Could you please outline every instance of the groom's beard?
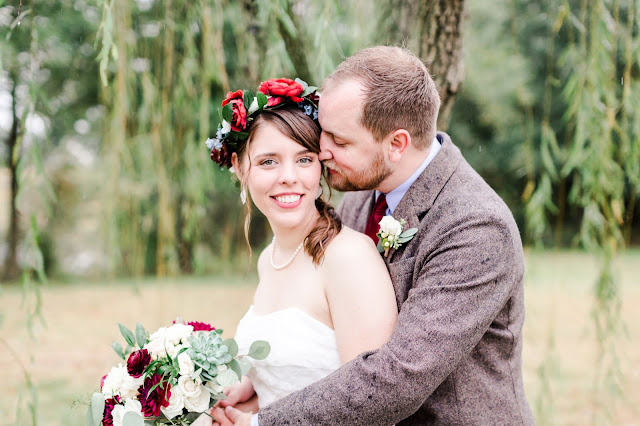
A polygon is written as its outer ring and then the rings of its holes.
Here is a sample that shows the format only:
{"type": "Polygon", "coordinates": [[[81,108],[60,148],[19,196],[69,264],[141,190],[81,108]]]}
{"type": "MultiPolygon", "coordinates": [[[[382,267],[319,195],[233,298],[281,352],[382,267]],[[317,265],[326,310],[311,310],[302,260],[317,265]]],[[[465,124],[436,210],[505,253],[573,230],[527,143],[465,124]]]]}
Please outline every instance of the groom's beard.
{"type": "Polygon", "coordinates": [[[373,159],[371,166],[364,170],[353,171],[348,174],[346,173],[332,161],[325,161],[324,165],[334,173],[327,172],[326,177],[327,183],[333,188],[341,192],[350,191],[367,190],[374,189],[391,174],[391,170],[385,163],[382,153],[377,153],[373,159]]]}

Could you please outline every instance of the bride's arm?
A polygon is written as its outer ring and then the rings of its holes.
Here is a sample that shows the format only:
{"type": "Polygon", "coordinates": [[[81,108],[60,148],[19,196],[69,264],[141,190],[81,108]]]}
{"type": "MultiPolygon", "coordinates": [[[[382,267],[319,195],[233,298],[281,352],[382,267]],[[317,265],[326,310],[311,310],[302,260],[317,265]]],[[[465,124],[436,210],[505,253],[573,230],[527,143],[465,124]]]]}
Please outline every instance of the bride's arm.
{"type": "Polygon", "coordinates": [[[327,248],[322,268],[326,294],[336,335],[339,353],[343,364],[351,360],[362,352],[379,348],[388,341],[396,322],[398,313],[394,290],[387,270],[383,260],[369,237],[345,228],[327,248]]]}

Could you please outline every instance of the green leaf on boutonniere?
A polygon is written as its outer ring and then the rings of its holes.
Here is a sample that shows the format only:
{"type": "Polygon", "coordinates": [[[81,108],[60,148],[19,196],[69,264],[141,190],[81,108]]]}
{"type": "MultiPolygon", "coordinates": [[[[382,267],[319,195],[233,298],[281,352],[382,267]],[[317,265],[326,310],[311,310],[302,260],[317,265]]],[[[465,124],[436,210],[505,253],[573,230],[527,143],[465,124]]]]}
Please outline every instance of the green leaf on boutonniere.
{"type": "Polygon", "coordinates": [[[380,239],[377,244],[377,247],[376,247],[379,252],[379,253],[383,253],[384,251],[384,249],[382,245],[382,241],[380,239]]]}
{"type": "Polygon", "coordinates": [[[118,324],[121,334],[127,343],[127,344],[131,346],[135,346],[135,337],[132,331],[131,331],[126,327],[119,323],[118,324]]]}
{"type": "Polygon", "coordinates": [[[411,240],[416,233],[418,232],[418,228],[411,228],[399,234],[398,241],[401,245],[402,244],[411,240]]]}

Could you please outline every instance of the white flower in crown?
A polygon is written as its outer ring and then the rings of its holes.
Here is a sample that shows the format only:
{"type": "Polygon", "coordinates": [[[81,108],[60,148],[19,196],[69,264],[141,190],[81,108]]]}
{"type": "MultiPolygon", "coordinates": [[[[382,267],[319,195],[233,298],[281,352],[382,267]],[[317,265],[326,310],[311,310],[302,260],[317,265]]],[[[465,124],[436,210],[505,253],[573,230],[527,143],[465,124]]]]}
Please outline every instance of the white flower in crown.
{"type": "Polygon", "coordinates": [[[405,222],[403,218],[399,221],[389,215],[383,217],[379,223],[380,228],[377,234],[379,240],[377,248],[380,253],[384,252],[384,256],[386,257],[391,249],[398,249],[403,244],[411,240],[418,230],[417,228],[411,228],[403,232],[402,228],[405,222]]]}

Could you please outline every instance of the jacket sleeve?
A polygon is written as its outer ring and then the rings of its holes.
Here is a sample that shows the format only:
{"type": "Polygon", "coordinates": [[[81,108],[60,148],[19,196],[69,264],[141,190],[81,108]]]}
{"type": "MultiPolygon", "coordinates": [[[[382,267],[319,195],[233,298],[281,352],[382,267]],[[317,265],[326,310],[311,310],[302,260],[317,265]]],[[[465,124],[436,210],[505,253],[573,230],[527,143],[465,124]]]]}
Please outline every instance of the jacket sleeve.
{"type": "Polygon", "coordinates": [[[412,415],[457,366],[475,347],[508,300],[515,287],[521,284],[524,268],[519,236],[513,236],[513,227],[500,218],[477,215],[459,220],[437,233],[439,239],[419,256],[401,259],[402,266],[394,273],[393,262],[390,266],[393,280],[412,279],[412,287],[400,311],[397,325],[389,341],[378,350],[363,353],[325,378],[260,410],[259,421],[261,426],[293,424],[329,425],[394,424],[412,415]]]}

